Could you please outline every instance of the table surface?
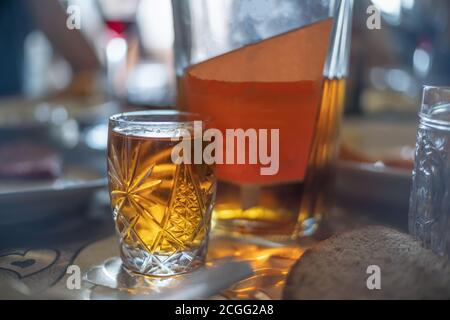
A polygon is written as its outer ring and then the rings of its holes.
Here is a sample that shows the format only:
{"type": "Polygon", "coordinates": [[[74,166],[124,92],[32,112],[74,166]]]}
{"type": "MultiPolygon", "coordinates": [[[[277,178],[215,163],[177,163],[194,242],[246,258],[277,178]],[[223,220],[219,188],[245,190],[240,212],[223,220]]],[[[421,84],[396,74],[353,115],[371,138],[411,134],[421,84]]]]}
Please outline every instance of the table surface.
{"type": "MultiPolygon", "coordinates": [[[[67,289],[66,284],[68,276],[66,272],[69,265],[78,265],[83,275],[94,266],[102,264],[105,260],[118,255],[118,244],[109,210],[104,208],[102,213],[97,212],[95,216],[80,215],[72,220],[47,226],[48,231],[42,231],[33,236],[16,238],[2,239],[0,247],[0,282],[12,278],[20,280],[29,288],[31,294],[37,298],[50,294],[54,297],[66,297],[67,289]]],[[[211,298],[216,299],[281,299],[286,277],[290,268],[301,256],[308,247],[334,234],[372,224],[385,224],[401,229],[406,229],[407,213],[397,212],[391,208],[351,206],[347,203],[343,202],[335,205],[330,209],[319,233],[306,244],[293,243],[282,246],[272,246],[262,245],[248,239],[226,237],[212,233],[208,254],[208,263],[227,257],[250,262],[254,272],[254,276],[238,283],[221,293],[211,298]]],[[[91,299],[94,287],[83,284],[82,289],[69,292],[69,297],[79,299],[91,299]]],[[[0,298],[7,298],[8,293],[0,291],[0,298]]]]}

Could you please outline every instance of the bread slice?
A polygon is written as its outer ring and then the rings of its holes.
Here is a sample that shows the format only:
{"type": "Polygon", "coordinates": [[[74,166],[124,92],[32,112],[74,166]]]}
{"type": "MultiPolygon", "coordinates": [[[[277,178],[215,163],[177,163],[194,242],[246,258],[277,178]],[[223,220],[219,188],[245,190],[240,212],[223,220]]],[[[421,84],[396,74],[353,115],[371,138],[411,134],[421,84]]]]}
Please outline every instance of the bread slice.
{"type": "Polygon", "coordinates": [[[438,256],[429,250],[425,249],[408,235],[389,228],[378,226],[372,226],[332,237],[307,251],[292,268],[288,276],[283,295],[285,299],[430,299],[450,299],[450,263],[446,258],[438,256]],[[373,265],[379,266],[380,270],[381,289],[369,290],[367,284],[368,279],[373,273],[367,273],[367,268],[373,265]]]}

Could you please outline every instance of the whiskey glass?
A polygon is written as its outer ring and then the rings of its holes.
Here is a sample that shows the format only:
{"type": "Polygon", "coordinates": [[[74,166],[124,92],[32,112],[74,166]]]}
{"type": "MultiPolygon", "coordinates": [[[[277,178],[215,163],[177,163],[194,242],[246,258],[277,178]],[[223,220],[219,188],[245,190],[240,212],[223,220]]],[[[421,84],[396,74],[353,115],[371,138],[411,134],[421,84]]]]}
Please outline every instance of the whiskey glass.
{"type": "Polygon", "coordinates": [[[202,126],[207,124],[198,115],[170,110],[143,111],[118,114],[111,117],[109,123],[108,148],[107,156],[110,200],[116,229],[120,239],[120,249],[123,266],[126,270],[139,274],[157,276],[168,276],[190,272],[204,263],[206,255],[212,210],[215,198],[216,183],[213,166],[204,163],[194,164],[194,161],[174,162],[173,151],[182,139],[189,139],[190,145],[204,147],[193,133],[196,122],[202,126]]]}
{"type": "Polygon", "coordinates": [[[419,114],[419,121],[412,186],[411,190],[409,216],[409,232],[427,248],[431,249],[439,255],[450,255],[450,124],[450,88],[426,86],[424,90],[422,105],[419,114]]]}

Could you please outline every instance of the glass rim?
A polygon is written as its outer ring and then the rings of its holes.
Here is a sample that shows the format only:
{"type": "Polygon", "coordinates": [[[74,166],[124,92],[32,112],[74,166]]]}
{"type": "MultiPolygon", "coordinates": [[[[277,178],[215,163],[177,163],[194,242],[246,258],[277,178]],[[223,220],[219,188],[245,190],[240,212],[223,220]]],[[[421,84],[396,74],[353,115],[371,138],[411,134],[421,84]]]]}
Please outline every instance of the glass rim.
{"type": "Polygon", "coordinates": [[[129,124],[130,125],[154,126],[165,125],[173,125],[194,124],[194,122],[199,121],[206,123],[212,122],[210,118],[200,114],[191,112],[174,110],[175,109],[162,109],[158,110],[142,110],[118,113],[109,117],[109,122],[112,123],[125,125],[129,124]],[[177,119],[176,117],[182,117],[181,119],[177,119]],[[136,117],[134,120],[130,118],[136,117]],[[140,117],[140,119],[135,119],[140,117]]]}
{"type": "Polygon", "coordinates": [[[419,112],[419,117],[422,123],[442,129],[449,130],[450,128],[450,119],[440,117],[446,110],[450,104],[450,86],[441,86],[423,85],[423,93],[421,106],[419,112]]]}
{"type": "Polygon", "coordinates": [[[423,90],[425,94],[427,91],[435,89],[436,90],[445,91],[449,91],[450,93],[450,86],[443,86],[427,85],[423,85],[423,90]]]}

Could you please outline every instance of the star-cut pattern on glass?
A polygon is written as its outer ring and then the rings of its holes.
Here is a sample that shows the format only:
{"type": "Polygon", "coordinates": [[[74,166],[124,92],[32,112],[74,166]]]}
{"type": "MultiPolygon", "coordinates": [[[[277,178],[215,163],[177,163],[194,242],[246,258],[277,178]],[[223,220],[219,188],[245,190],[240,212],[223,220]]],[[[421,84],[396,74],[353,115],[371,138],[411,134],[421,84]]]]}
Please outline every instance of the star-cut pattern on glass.
{"type": "Polygon", "coordinates": [[[176,258],[185,261],[186,266],[193,260],[193,256],[197,246],[201,246],[208,232],[212,199],[211,195],[214,191],[214,181],[211,175],[202,176],[202,181],[196,181],[190,165],[178,165],[172,174],[168,181],[172,181],[171,193],[164,196],[160,193],[154,192],[162,186],[163,180],[153,177],[156,163],[147,163],[145,171],[140,161],[141,142],[132,147],[129,141],[125,138],[119,152],[112,144],[108,159],[108,170],[113,208],[113,213],[117,229],[123,243],[122,250],[124,254],[135,260],[136,255],[143,255],[138,259],[140,272],[147,272],[156,266],[160,270],[167,269],[166,265],[179,253],[184,256],[176,258]],[[192,249],[191,255],[184,253],[192,249]],[[202,216],[206,212],[208,217],[202,216]],[[163,207],[165,212],[160,213],[163,207]]]}
{"type": "Polygon", "coordinates": [[[161,184],[162,180],[158,179],[152,179],[151,177],[155,164],[153,163],[149,165],[148,170],[140,172],[138,171],[139,157],[141,146],[141,142],[135,148],[131,148],[131,144],[128,141],[128,139],[124,139],[120,154],[115,147],[111,145],[111,152],[108,161],[108,172],[111,190],[111,199],[113,206],[113,214],[117,224],[117,228],[122,240],[137,240],[145,248],[147,246],[134,229],[143,213],[153,218],[146,208],[150,208],[156,204],[164,204],[164,200],[151,195],[151,191],[156,189],[161,184]],[[124,207],[131,208],[134,212],[126,217],[122,210],[124,207]]]}
{"type": "Polygon", "coordinates": [[[175,184],[172,195],[172,201],[168,208],[169,212],[168,218],[163,230],[171,236],[162,239],[161,246],[167,248],[184,248],[188,245],[192,246],[199,245],[204,238],[205,234],[208,230],[209,220],[204,215],[206,207],[205,199],[198,187],[199,184],[194,182],[194,178],[189,166],[182,165],[177,167],[175,178],[175,184]]]}

